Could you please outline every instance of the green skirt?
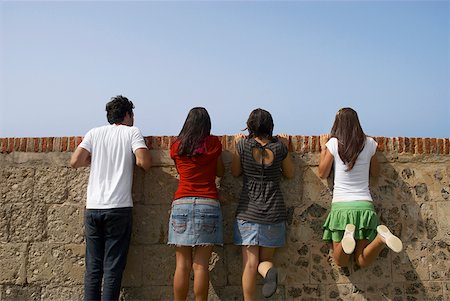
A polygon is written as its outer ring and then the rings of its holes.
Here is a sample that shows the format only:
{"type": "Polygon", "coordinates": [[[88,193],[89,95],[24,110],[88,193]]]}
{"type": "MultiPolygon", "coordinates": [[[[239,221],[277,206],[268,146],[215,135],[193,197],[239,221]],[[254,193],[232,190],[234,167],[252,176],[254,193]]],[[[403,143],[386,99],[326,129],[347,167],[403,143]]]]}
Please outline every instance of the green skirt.
{"type": "Polygon", "coordinates": [[[331,210],[323,225],[324,232],[323,235],[323,240],[328,241],[340,242],[343,237],[346,224],[351,224],[355,225],[355,231],[354,236],[355,240],[361,240],[365,239],[371,241],[376,237],[377,233],[376,229],[379,224],[379,219],[374,209],[372,202],[368,201],[353,201],[349,202],[338,202],[332,203],[331,210]]]}

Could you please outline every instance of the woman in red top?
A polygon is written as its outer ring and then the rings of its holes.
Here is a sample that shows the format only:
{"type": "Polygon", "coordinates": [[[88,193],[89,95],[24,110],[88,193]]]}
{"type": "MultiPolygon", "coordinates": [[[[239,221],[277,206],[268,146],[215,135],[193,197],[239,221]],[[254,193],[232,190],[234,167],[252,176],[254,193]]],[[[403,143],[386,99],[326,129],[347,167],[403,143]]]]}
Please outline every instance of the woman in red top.
{"type": "Polygon", "coordinates": [[[169,224],[168,244],[176,245],[176,268],[174,276],[174,300],[186,300],[189,287],[189,279],[191,268],[194,272],[194,292],[196,301],[207,300],[209,283],[209,261],[214,244],[223,245],[223,228],[222,215],[215,182],[216,176],[222,177],[224,173],[224,165],[221,157],[222,147],[218,137],[210,135],[211,123],[209,115],[205,108],[198,107],[191,109],[180,133],[170,150],[171,157],[174,161],[180,177],[179,185],[174,197],[169,224]]]}

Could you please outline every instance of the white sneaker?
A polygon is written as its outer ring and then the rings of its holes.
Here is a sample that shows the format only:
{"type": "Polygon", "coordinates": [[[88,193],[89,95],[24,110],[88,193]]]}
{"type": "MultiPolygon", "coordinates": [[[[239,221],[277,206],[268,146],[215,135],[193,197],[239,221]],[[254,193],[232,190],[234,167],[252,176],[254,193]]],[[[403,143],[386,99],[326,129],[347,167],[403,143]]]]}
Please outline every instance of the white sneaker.
{"type": "Polygon", "coordinates": [[[402,241],[397,237],[391,233],[389,229],[384,225],[379,225],[377,228],[377,232],[388,247],[395,252],[398,253],[402,251],[403,247],[402,241]]]}
{"type": "Polygon", "coordinates": [[[352,254],[355,248],[356,244],[354,237],[355,227],[355,225],[351,224],[347,224],[345,228],[345,230],[343,238],[341,241],[342,246],[343,250],[346,254],[352,254]]]}

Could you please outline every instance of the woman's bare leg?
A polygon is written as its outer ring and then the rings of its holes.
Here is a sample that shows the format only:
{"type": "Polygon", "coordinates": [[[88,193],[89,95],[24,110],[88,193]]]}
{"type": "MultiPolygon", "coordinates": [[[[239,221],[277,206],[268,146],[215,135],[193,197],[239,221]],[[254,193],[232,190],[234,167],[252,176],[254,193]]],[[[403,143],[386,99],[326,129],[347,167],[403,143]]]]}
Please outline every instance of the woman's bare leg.
{"type": "Polygon", "coordinates": [[[185,301],[187,298],[189,287],[189,278],[192,265],[192,247],[184,246],[176,247],[176,268],[174,276],[173,284],[174,298],[175,301],[185,301]]]}
{"type": "Polygon", "coordinates": [[[380,235],[377,235],[375,239],[371,243],[367,240],[357,240],[355,252],[355,261],[358,266],[362,267],[366,267],[373,263],[376,259],[383,248],[384,248],[385,244],[380,235]]]}
{"type": "Polygon", "coordinates": [[[258,270],[259,260],[259,246],[242,246],[243,273],[242,274],[242,284],[244,299],[246,301],[251,301],[256,300],[256,275],[258,270]]]}
{"type": "Polygon", "coordinates": [[[196,301],[206,301],[208,297],[209,279],[209,263],[210,257],[214,246],[196,246],[194,249],[193,263],[194,279],[194,292],[196,301]]]}
{"type": "Polygon", "coordinates": [[[349,263],[351,254],[346,254],[343,250],[341,242],[333,242],[333,258],[336,264],[341,267],[347,267],[349,263]]]}

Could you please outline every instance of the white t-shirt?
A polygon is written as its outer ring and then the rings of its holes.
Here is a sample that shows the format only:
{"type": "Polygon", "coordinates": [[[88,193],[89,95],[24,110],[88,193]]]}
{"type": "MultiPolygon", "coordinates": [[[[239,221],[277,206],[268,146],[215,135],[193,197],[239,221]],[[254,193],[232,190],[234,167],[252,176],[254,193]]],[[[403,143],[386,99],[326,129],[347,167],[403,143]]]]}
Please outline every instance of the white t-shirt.
{"type": "Polygon", "coordinates": [[[377,143],[372,137],[367,137],[365,145],[362,151],[359,155],[353,167],[350,171],[346,171],[348,167],[344,163],[341,159],[338,152],[338,142],[337,138],[331,138],[326,144],[326,146],[334,158],[334,169],[335,173],[334,178],[334,189],[332,202],[361,201],[373,201],[369,189],[369,176],[370,162],[372,157],[375,153],[377,148],[377,143]]]}
{"type": "Polygon", "coordinates": [[[133,207],[131,190],[135,160],[134,152],[140,148],[147,148],[143,137],[140,131],[137,127],[115,124],[94,128],[88,132],[79,146],[87,150],[91,155],[90,175],[87,190],[87,198],[86,209],[106,209],[128,207],[133,207]]]}

